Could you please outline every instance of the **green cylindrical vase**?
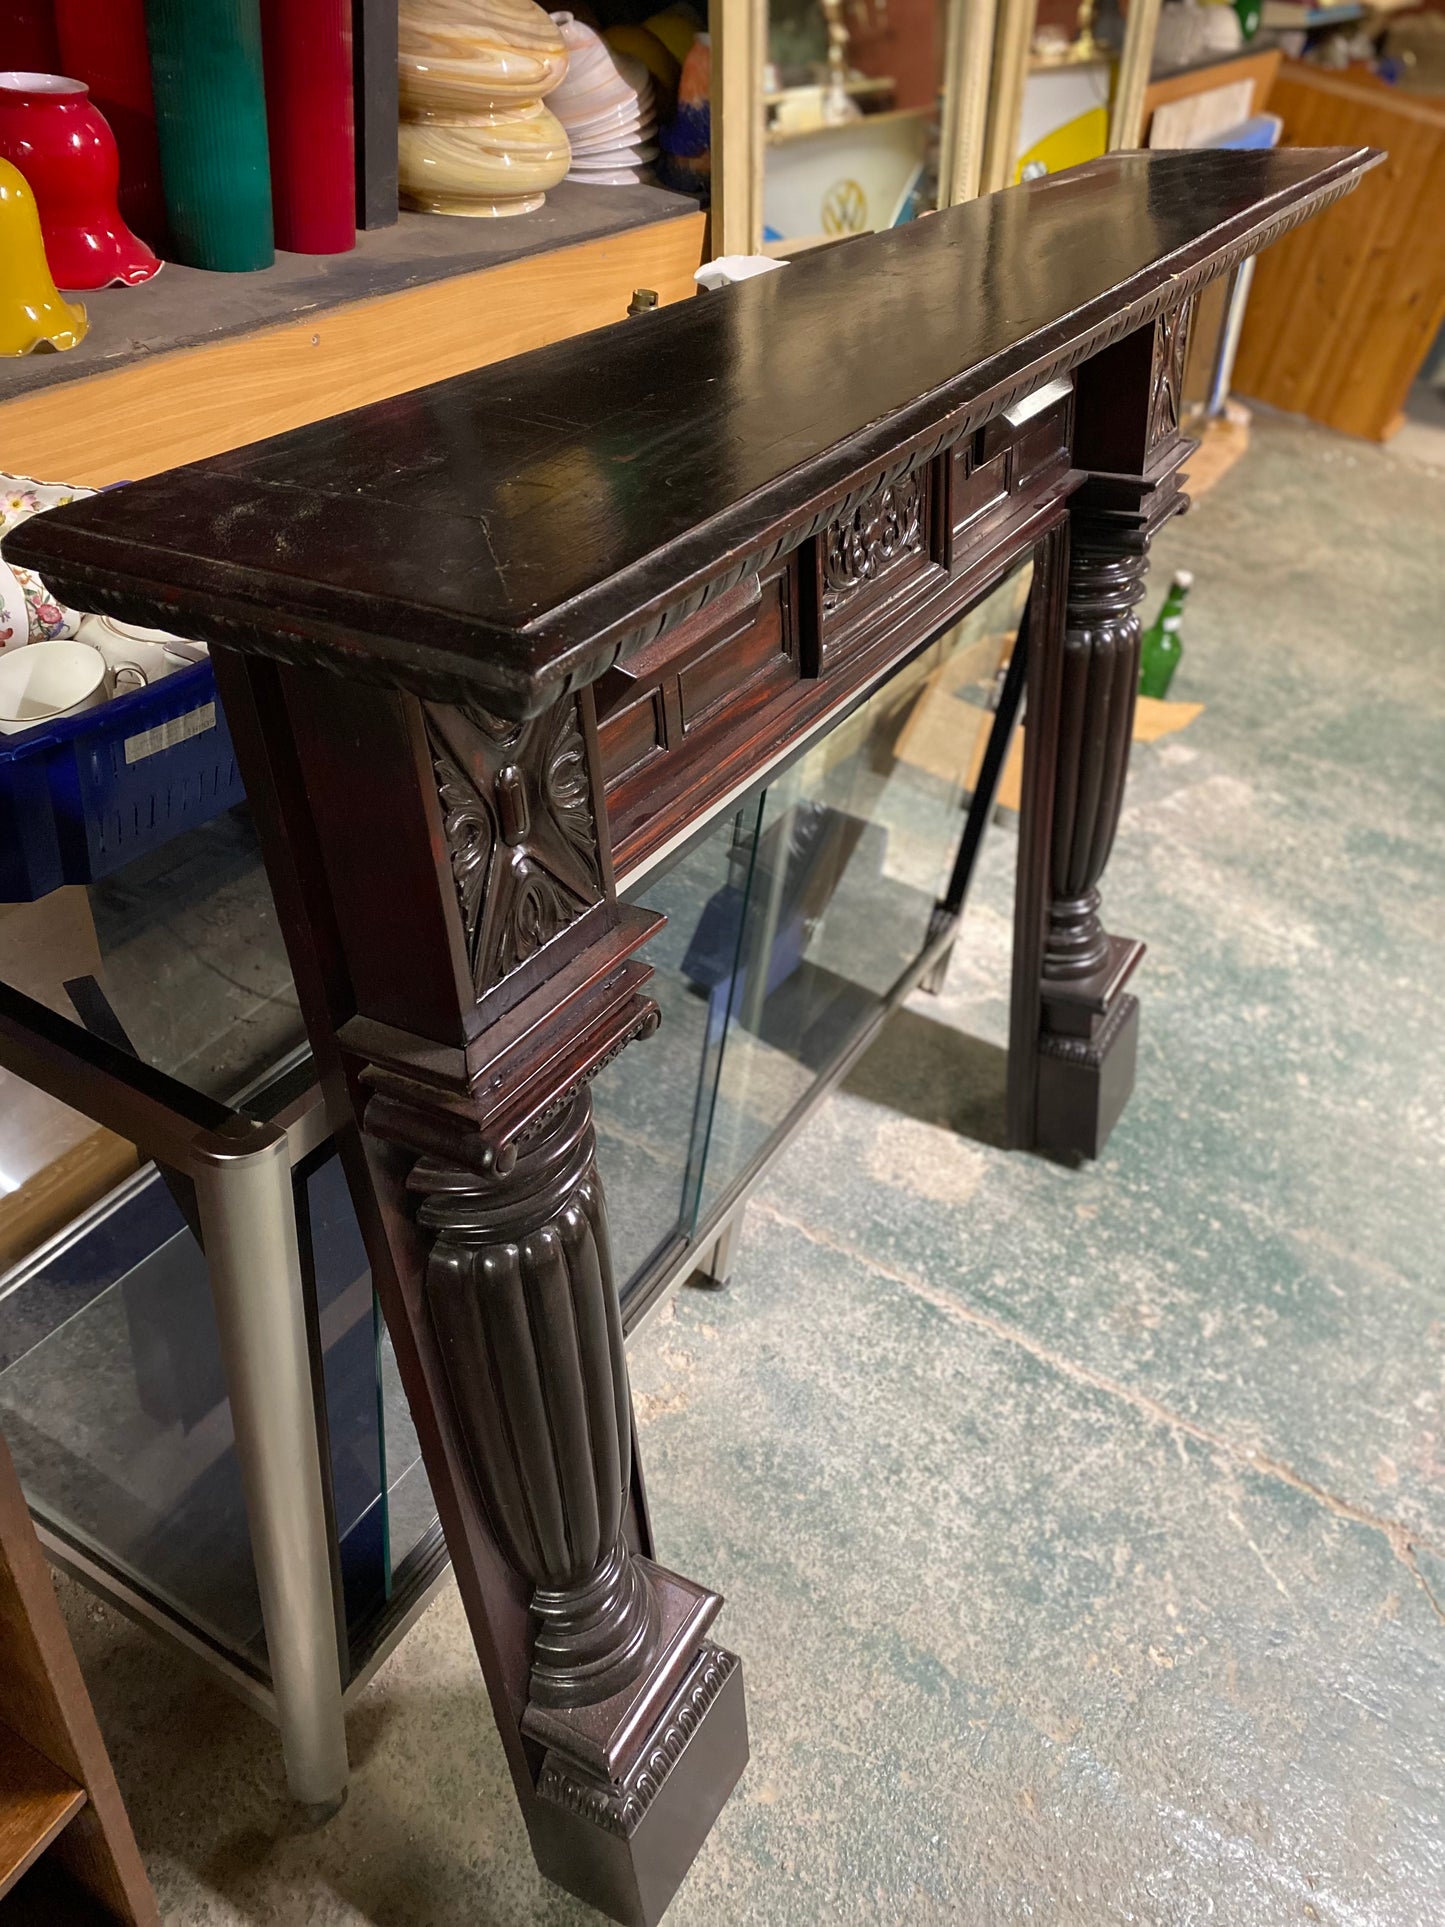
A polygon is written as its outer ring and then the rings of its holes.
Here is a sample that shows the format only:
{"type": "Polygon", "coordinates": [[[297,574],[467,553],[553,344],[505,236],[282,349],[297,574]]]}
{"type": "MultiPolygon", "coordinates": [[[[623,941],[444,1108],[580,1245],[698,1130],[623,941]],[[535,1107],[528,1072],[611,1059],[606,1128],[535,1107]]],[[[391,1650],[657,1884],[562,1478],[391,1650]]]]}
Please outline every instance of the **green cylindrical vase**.
{"type": "Polygon", "coordinates": [[[247,271],[267,267],[275,260],[259,0],[146,0],[146,18],[164,191],[171,236],[170,257],[194,267],[222,271],[247,271]]]}

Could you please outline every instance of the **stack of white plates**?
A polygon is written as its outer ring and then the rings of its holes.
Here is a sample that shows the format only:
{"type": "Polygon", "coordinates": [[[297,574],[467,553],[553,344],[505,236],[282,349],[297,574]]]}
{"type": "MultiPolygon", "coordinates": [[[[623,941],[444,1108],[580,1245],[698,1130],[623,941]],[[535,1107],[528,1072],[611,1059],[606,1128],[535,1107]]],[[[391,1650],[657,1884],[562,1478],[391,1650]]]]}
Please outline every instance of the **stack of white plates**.
{"type": "Polygon", "coordinates": [[[566,130],[573,158],[567,180],[584,184],[618,186],[651,180],[649,164],[657,157],[655,102],[651,77],[639,61],[614,52],[594,30],[565,12],[552,14],[570,55],[566,75],[547,101],[549,108],[566,130]]]}

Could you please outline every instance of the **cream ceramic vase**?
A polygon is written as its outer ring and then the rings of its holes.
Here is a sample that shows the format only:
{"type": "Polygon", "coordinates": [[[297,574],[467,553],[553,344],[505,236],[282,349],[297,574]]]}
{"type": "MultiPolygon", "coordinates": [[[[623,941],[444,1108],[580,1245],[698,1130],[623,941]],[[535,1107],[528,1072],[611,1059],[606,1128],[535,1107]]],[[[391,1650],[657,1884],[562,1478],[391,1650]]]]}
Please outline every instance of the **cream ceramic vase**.
{"type": "Polygon", "coordinates": [[[426,211],[488,217],[524,213],[542,206],[546,191],[565,177],[571,162],[566,131],[541,101],[566,75],[568,53],[559,29],[535,0],[401,0],[399,15],[399,77],[402,120],[399,147],[400,186],[404,205],[426,211]]]}

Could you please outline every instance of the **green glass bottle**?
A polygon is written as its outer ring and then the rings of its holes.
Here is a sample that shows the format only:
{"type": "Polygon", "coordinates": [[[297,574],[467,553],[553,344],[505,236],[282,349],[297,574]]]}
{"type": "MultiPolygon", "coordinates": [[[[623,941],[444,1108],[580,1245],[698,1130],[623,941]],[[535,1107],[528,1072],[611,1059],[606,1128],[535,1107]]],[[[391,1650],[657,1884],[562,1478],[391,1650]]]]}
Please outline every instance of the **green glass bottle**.
{"type": "Polygon", "coordinates": [[[1183,607],[1193,580],[1192,572],[1178,569],[1174,575],[1163,605],[1156,619],[1144,633],[1141,643],[1139,693],[1148,697],[1162,699],[1166,696],[1182,654],[1180,631],[1183,607]]]}

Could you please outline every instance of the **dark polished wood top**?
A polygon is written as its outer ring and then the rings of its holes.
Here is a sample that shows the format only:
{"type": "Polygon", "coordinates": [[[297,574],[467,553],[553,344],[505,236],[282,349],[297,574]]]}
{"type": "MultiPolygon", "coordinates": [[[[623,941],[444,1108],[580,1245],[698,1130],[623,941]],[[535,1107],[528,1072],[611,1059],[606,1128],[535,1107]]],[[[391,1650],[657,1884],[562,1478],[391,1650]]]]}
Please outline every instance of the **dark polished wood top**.
{"type": "Polygon", "coordinates": [[[529,715],[647,641],[744,572],[806,538],[837,512],[864,468],[910,467],[1164,308],[1350,187],[1376,158],[1367,149],[1117,154],[792,263],[780,271],[34,518],[6,539],[6,556],[37,569],[67,601],[279,656],[529,715]]]}

